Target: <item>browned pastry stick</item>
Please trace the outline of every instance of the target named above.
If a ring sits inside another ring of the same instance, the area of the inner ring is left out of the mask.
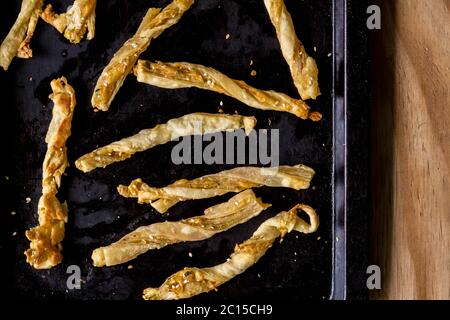
[[[198,113],[193,113],[174,119],[169,120],[167,123],[158,125],[153,128],[143,130],[135,135],[112,143],[104,147],[95,150],[79,158],[75,163],[76,167],[83,172],[89,172],[97,168],[106,166],[116,162],[126,160],[136,153],[150,149],[158,145],[164,144],[184,136],[188,136],[198,134],[204,135],[210,133],[225,131],[233,131],[243,128],[247,134],[256,126],[256,119],[253,117],[248,117],[237,115]]]
[[[168,63],[158,62],[154,63],[149,61],[139,60],[134,70],[136,76],[138,81],[163,88],[171,89],[193,87],[213,91],[230,96],[256,109],[280,111],[290,113],[304,120],[309,119],[316,121],[321,120],[321,114],[317,112],[310,112],[309,106],[303,101],[298,99],[294,99],[284,94],[270,90],[266,91],[254,88],[243,81],[232,79],[217,70],[197,64],[187,63]]]
[[[318,68],[315,60],[308,55],[303,45],[296,35],[292,18],[285,5],[284,0],[264,0],[265,5],[276,31],[280,44],[283,55],[288,64],[295,84],[303,100],[311,99],[316,99],[320,94],[318,79]]]
[[[205,240],[217,234],[225,231],[239,224],[241,224],[258,215],[271,205],[262,203],[261,199],[256,198],[255,194],[250,190],[246,190],[233,197],[227,202],[211,207],[205,211],[204,215],[173,222],[168,221],[147,226],[141,227],[125,236],[118,241],[108,246],[99,248],[94,250],[92,256],[94,267],[111,266],[127,262],[148,251],[148,250],[159,249],[172,244],[183,242]]]
[[[72,87],[68,84],[66,79],[62,77],[51,82],[53,93],[50,97],[54,101],[53,116],[45,140],[48,146],[43,165],[42,194],[38,204],[39,226],[32,228],[26,232],[26,237],[31,241],[30,248],[25,253],[28,263],[37,269],[47,269],[57,265],[62,261],[62,256],[61,252],[62,248],[61,242],[64,237],[65,224],[67,221],[67,207],[65,203],[61,204],[56,195],[61,182],[61,178],[68,164],[66,142],[71,133],[71,123],[76,102],[75,93]]]
[[[53,10],[52,5],[48,4],[41,15],[42,19],[57,29],[68,40],[73,43],[79,43],[87,31],[86,39],[90,40],[93,39],[95,35],[95,21],[96,17],[95,13],[96,5],[96,0],[75,0],[71,7],[67,11],[66,13],[60,14],[56,14]]]
[[[107,111],[109,108],[115,96],[135,64],[140,55],[148,48],[152,40],[158,37],[168,28],[176,24],[187,10],[192,6],[195,0],[175,0],[162,10],[157,8],[150,8],[141,23],[135,35],[124,43],[124,44],[115,54],[100,76],[95,87],[91,102],[95,111]]]
[[[189,298],[199,294],[211,291],[245,271],[259,260],[273,244],[275,240],[293,231],[307,234],[315,232],[319,225],[319,219],[314,209],[303,204],[299,204],[287,212],[282,212],[274,217],[267,220],[257,229],[250,239],[236,246],[234,251],[227,261],[221,264],[212,267],[202,268],[185,268],[169,277],[159,288],[148,288],[143,291],[143,298],[146,300],[176,300]],[[309,224],[299,217],[296,212],[301,210],[308,214],[310,220]]]
[[[13,59],[16,56],[23,58],[28,58],[32,56],[32,52],[28,45],[30,41],[37,23],[37,16],[42,8],[43,0],[23,0],[22,3],[20,12],[13,26],[0,46],[0,66],[5,70],[7,70]]]
[[[144,183],[139,179],[134,180],[129,186],[119,185],[118,190],[123,197],[138,198],[139,203],[150,203],[159,213],[164,213],[171,207],[179,202],[189,200],[210,198],[232,192],[239,192],[246,189],[264,186],[275,187],[282,187],[291,188],[297,190],[304,189],[308,189],[311,181],[315,173],[313,169],[303,165],[298,165],[294,166],[284,166],[268,168],[248,167],[240,167],[205,176],[192,180],[183,179],[163,188],[153,188]]]

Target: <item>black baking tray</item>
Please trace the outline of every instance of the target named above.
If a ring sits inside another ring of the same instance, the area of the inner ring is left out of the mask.
[[[186,266],[209,266],[223,261],[232,252],[234,245],[248,238],[263,220],[302,201],[317,209],[321,219],[320,229],[313,235],[289,234],[281,244],[277,243],[258,263],[243,274],[223,285],[217,291],[195,297],[193,301],[231,301],[237,299],[268,299],[277,300],[366,298],[364,274],[367,252],[367,52],[364,25],[364,1],[329,0],[286,0],[297,30],[308,51],[317,61],[320,71],[321,96],[309,105],[323,114],[323,121],[317,123],[302,121],[288,114],[255,110],[225,96],[195,89],[166,90],[138,83],[133,76],[128,77],[108,113],[93,113],[90,98],[98,76],[113,54],[136,29],[148,7],[163,7],[170,1],[134,0],[98,1],[96,38],[73,46],[42,20],[32,41],[34,56],[31,60],[14,60],[8,72],[0,72],[2,95],[2,137],[4,149],[1,183],[4,188],[0,224],[2,229],[0,248],[8,296],[15,299],[74,300],[104,300],[139,299],[144,287],[160,285],[167,276]],[[225,233],[206,241],[176,245],[148,253],[125,265],[108,268],[93,268],[90,258],[92,249],[112,242],[139,226],[165,220],[173,220],[201,214],[205,208],[227,200],[231,195],[199,201],[190,201],[177,205],[163,218],[149,206],[137,204],[133,199],[124,199],[117,194],[116,186],[140,177],[156,186],[162,186],[182,178],[192,178],[234,167],[225,165],[173,165],[169,158],[174,142],[139,154],[126,161],[86,174],[79,172],[73,165],[74,160],[95,148],[176,117],[193,112],[217,112],[222,100],[224,112],[257,116],[259,128],[280,129],[280,163],[284,165],[303,163],[318,171],[309,190],[300,192],[294,190],[261,188],[254,191],[273,206],[258,217]],[[276,36],[261,0],[199,0],[178,24],[163,33],[141,58],[165,61],[187,61],[214,67],[235,78],[244,80],[257,88],[277,90],[297,97],[288,68],[281,54]],[[65,75],[76,90],[78,102],[73,123],[73,133],[68,143],[71,166],[63,179],[59,197],[68,202],[70,212],[64,242],[64,262],[51,270],[34,270],[26,263],[23,253],[29,246],[23,232],[37,223],[37,205],[41,190],[42,163],[46,148],[44,139],[51,117],[50,80]],[[7,1],[1,13],[1,36],[6,35],[20,6],[20,1]],[[68,265],[77,265],[81,268],[82,286],[80,290],[67,290]],[[72,1],[54,0],[54,7],[62,12]],[[257,76],[250,76],[252,70],[257,71]]]

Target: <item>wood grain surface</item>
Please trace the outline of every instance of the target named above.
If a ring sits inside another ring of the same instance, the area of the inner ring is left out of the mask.
[[[382,289],[373,293],[372,297],[380,299],[450,299],[450,74],[450,0],[379,0],[382,12],[382,30],[375,32],[373,44],[374,56],[372,126],[372,161],[373,211],[372,262],[382,268]]]

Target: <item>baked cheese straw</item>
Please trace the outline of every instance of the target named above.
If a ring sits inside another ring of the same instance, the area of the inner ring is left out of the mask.
[[[32,52],[29,47],[29,43],[34,32],[37,21],[36,16],[42,8],[43,0],[23,0],[22,3],[20,12],[13,26],[0,46],[0,65],[6,72],[14,57],[18,56],[22,58],[28,58],[32,56]]]
[[[173,300],[184,299],[216,289],[221,285],[242,273],[255,264],[262,257],[278,238],[282,238],[287,234],[293,231],[307,234],[315,232],[319,225],[319,218],[314,209],[300,203],[289,211],[280,213],[261,224],[250,239],[236,246],[233,252],[226,262],[212,267],[202,268],[185,268],[169,277],[159,288],[148,288],[143,291],[143,298],[146,300]],[[310,222],[309,224],[299,217],[296,212],[300,210],[304,211],[309,216]]]
[[[31,241],[30,247],[25,253],[27,261],[30,265],[37,269],[48,269],[57,265],[62,261],[62,247],[61,242],[64,237],[65,224],[67,221],[67,207],[65,203],[61,204],[56,195],[60,186],[62,176],[68,166],[66,142],[71,134],[71,123],[76,102],[74,89],[68,84],[66,79],[62,77],[51,82],[53,93],[50,97],[54,101],[53,116],[45,140],[48,146],[43,165],[42,194],[38,206],[39,226],[26,231],[26,237]]]
[[[75,0],[66,13],[60,14],[55,13],[51,4],[47,5],[41,16],[43,20],[51,25],[67,39],[72,43],[79,43],[87,32],[86,38],[89,40],[93,39],[95,35],[95,22],[96,16],[95,12],[96,6],[96,0]]]
[[[38,7],[32,14],[28,23],[28,25],[25,38],[24,39],[21,43],[18,50],[17,55],[18,59],[19,58],[27,59],[32,57],[32,50],[30,47],[30,43],[35,31],[39,18],[40,15],[42,11],[41,6],[38,6]]]
[[[175,0],[162,10],[157,8],[150,8],[144,18],[134,36],[125,42],[123,46],[117,51],[108,65],[104,69],[97,82],[91,101],[93,107],[95,111],[107,111],[109,108],[115,96],[135,64],[140,55],[148,48],[152,40],[156,38],[162,34],[164,30],[176,24],[187,10],[192,6],[195,0]]]
[[[275,29],[281,48],[282,53],[289,66],[293,79],[295,85],[303,100],[311,99],[315,99],[320,95],[320,91],[318,81],[318,68],[315,60],[308,55],[303,45],[296,35],[292,18],[285,5],[284,0],[264,0],[265,5]]]
[[[158,125],[154,128],[142,130],[137,134],[132,136],[110,144],[106,146],[95,150],[79,158],[75,163],[76,167],[83,172],[89,172],[100,167],[105,167],[113,163],[127,159],[136,153],[150,149],[158,145],[164,144],[184,136],[197,135],[204,135],[217,132],[226,131],[232,131],[243,128],[248,135],[256,125],[256,119],[253,117],[248,117],[237,115],[198,113],[193,113],[174,119],[168,121],[167,123]]]
[[[159,249],[172,244],[183,242],[187,242],[204,240],[210,238],[216,234],[226,231],[237,225],[245,222],[258,215],[270,206],[270,204],[264,204],[251,190],[247,190],[233,197],[227,202],[211,207],[205,211],[203,215],[175,222],[162,222],[139,228],[125,236],[118,241],[108,246],[99,248],[94,250],[92,256],[94,266],[98,267],[118,265],[129,261],[150,250]]]
[[[308,189],[311,181],[315,173],[313,169],[303,165],[298,165],[294,166],[284,166],[269,168],[245,167],[240,167],[214,174],[208,175],[192,180],[183,179],[163,188],[154,188],[147,185],[140,179],[136,179],[128,186],[119,185],[118,191],[122,196],[130,198],[137,198],[139,203],[150,203],[159,213],[164,213],[171,207],[179,202],[189,200],[210,198],[232,192],[239,192],[244,190],[263,186],[274,187],[282,187],[291,188],[297,190],[304,189]]]
[[[304,101],[300,100],[294,99],[284,94],[273,91],[265,91],[254,88],[242,81],[232,79],[218,71],[214,69],[200,65],[188,63],[168,63],[139,60],[134,70],[136,76],[138,81],[163,88],[172,89],[193,87],[213,91],[230,96],[253,108],[265,110],[272,110],[286,112],[293,114],[302,119],[310,119],[317,121],[321,119],[321,115],[317,112],[311,113],[309,107]]]

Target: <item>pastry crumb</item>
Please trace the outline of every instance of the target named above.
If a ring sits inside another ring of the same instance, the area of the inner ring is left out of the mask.
[[[256,70],[252,70],[250,74],[250,75],[254,77],[254,76],[258,75],[257,74]]]
[[[129,269],[133,269],[133,265],[128,265],[127,269],[128,268]]]

